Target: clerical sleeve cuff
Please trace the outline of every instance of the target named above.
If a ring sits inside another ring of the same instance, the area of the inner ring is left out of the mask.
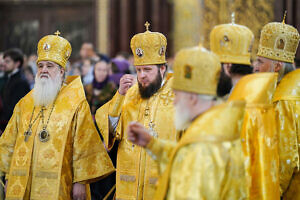
[[[81,184],[83,185],[88,184],[89,184],[88,181],[78,181],[80,182],[75,182]]]
[[[152,137],[152,138],[148,144],[147,143],[146,149],[147,153],[155,160],[157,160],[157,158],[162,151],[161,143],[160,143],[159,139]]]
[[[117,91],[113,98],[112,99],[110,103],[109,112],[109,116],[114,117],[119,117],[121,112],[122,107],[125,97],[126,96],[122,95]]]
[[[147,150],[148,148],[150,151],[153,146],[155,142],[155,138],[153,137],[151,137],[151,139],[147,145],[146,146]]]

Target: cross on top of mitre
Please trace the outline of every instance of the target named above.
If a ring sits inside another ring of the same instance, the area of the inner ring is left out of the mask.
[[[149,31],[149,28],[150,24],[147,20],[145,24],[144,24],[146,28],[146,31]]]
[[[231,17],[231,23],[234,24],[235,24],[235,12],[232,12]]]
[[[284,25],[285,23],[286,16],[287,14],[287,10],[285,10],[284,16],[282,22]]]
[[[61,33],[57,30],[54,34],[57,36],[59,36]]]

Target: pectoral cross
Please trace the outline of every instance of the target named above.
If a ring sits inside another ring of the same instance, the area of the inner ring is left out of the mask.
[[[151,115],[150,114],[150,108],[148,106],[145,110],[145,111],[144,115],[147,116]]]
[[[152,121],[150,121],[149,126],[150,133],[153,137],[157,138],[158,136],[158,135],[155,131],[154,129],[155,125]]]
[[[28,130],[24,132],[24,137],[25,135],[24,141],[27,142],[32,133],[31,129],[29,128]]]

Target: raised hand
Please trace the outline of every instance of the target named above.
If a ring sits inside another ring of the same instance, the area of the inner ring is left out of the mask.
[[[144,126],[137,122],[131,122],[128,127],[127,135],[127,139],[133,143],[140,146],[145,147],[147,146],[150,141],[151,141],[152,137],[149,133],[149,132]]]
[[[130,74],[126,74],[122,76],[120,80],[120,85],[118,90],[121,95],[125,95],[128,90],[136,81],[136,76]]]

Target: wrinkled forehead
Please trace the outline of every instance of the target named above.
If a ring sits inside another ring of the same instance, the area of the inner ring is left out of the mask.
[[[268,63],[273,61],[271,59],[260,56],[258,56],[257,58],[257,62],[258,61],[262,63]]]
[[[48,65],[58,66],[56,67],[60,66],[56,63],[52,61],[40,61],[36,64],[39,66]]]

